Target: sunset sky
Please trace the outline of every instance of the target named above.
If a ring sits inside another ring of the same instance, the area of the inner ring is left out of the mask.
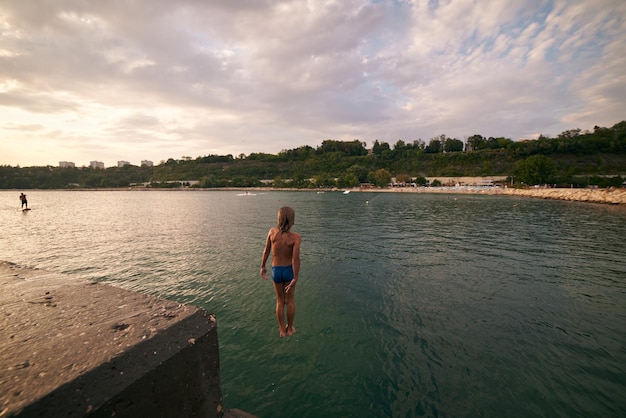
[[[0,164],[13,166],[58,165],[59,161],[70,161],[81,167],[96,159],[111,167],[124,159],[138,166],[143,159],[155,161],[219,154],[275,153],[305,145],[317,147],[325,140],[360,140],[370,147],[376,139],[390,143],[425,141],[442,134],[463,140],[474,134],[514,139],[554,136],[568,129],[612,125],[626,119],[626,0],[334,0],[229,0],[109,0],[105,1],[55,0],[0,0]]]

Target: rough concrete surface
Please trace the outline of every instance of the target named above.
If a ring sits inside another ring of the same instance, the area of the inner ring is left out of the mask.
[[[20,267],[6,262],[0,262],[0,416],[94,416],[217,417],[223,415],[219,371],[219,356],[216,319],[205,310],[105,285],[84,281],[64,275]]]

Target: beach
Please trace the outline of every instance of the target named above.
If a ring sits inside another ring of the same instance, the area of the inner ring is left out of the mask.
[[[524,189],[493,187],[458,186],[456,187],[422,187],[414,188],[412,187],[400,188],[383,189],[379,191],[402,192],[435,193],[457,193],[476,194],[507,195],[546,199],[562,200],[606,204],[626,205],[626,189],[622,188],[596,189],[562,188],[534,188]]]

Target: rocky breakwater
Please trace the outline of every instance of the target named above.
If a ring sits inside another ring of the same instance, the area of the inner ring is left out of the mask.
[[[536,198],[562,200],[594,203],[609,204],[626,205],[626,189],[619,189],[615,188],[605,189],[585,189],[563,188],[538,188],[526,189],[498,188],[491,191],[494,194],[503,194],[528,197]]]

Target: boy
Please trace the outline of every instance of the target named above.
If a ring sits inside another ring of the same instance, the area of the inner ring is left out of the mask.
[[[295,221],[295,213],[293,209],[285,206],[279,209],[277,217],[277,226],[270,229],[267,236],[261,264],[261,275],[266,281],[268,277],[265,265],[271,250],[272,254],[272,278],[277,298],[276,303],[276,312],[279,328],[280,337],[291,336],[296,332],[293,323],[295,315],[295,286],[298,279],[300,264],[300,248],[301,238],[300,234],[290,231]],[[284,308],[287,304],[287,325],[284,321]]]

